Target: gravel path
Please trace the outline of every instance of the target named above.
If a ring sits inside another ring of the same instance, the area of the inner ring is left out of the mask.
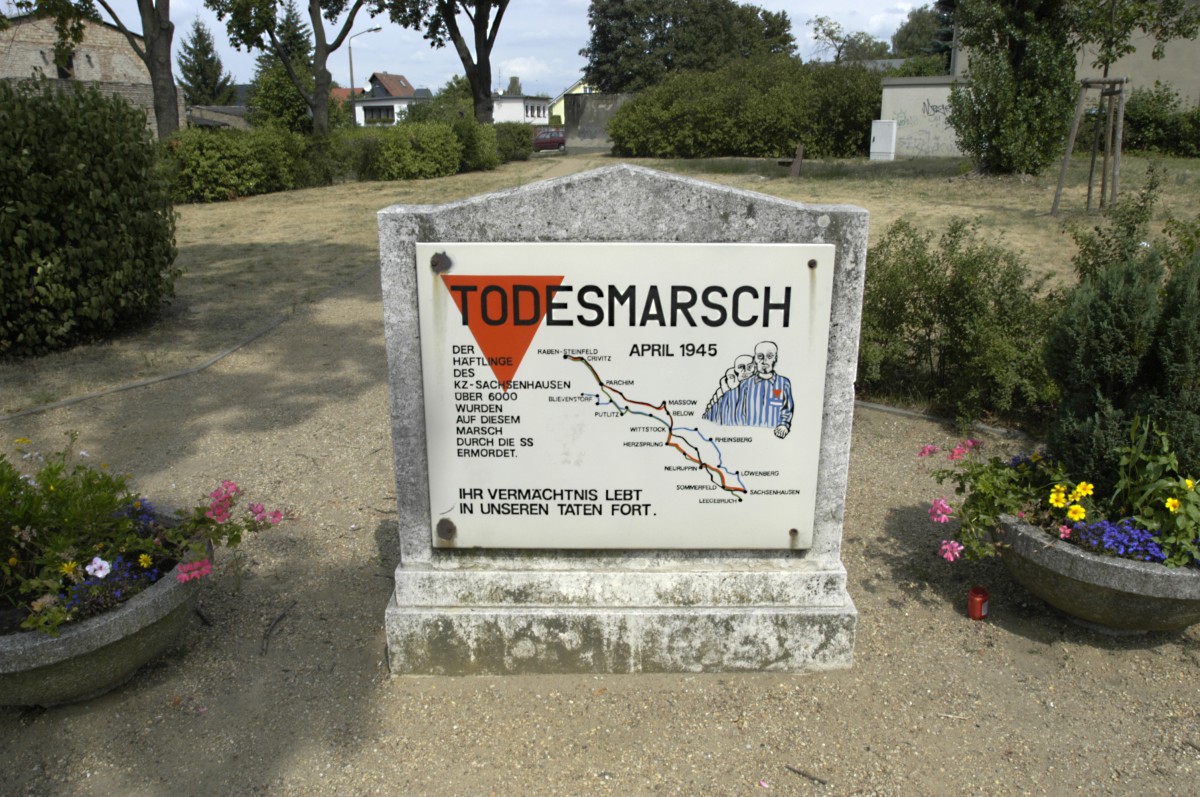
[[[192,623],[178,652],[148,667],[123,688],[88,703],[46,710],[0,709],[0,793],[7,795],[362,795],[687,794],[691,795],[1194,794],[1200,767],[1200,628],[1177,635],[1107,637],[1075,626],[1012,584],[997,565],[948,565],[935,556],[938,537],[925,512],[935,489],[914,456],[923,443],[953,441],[952,431],[927,420],[862,406],[856,416],[843,554],[859,615],[855,665],[845,672],[815,674],[392,678],[387,671],[382,621],[398,557],[378,276],[368,272],[205,370],[183,377],[0,423],[0,441],[24,435],[53,448],[61,431],[80,429],[80,445],[94,457],[134,472],[142,493],[179,504],[196,500],[221,479],[235,479],[252,495],[293,508],[300,518],[246,543],[239,575],[226,554],[202,594],[203,615]],[[992,595],[990,620],[976,623],[964,617],[968,587],[984,584]],[[286,610],[264,652],[263,633]]]

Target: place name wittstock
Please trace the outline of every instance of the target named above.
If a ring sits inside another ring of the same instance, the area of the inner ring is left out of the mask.
[[[632,279],[601,282],[542,275],[446,274],[433,278],[432,289],[451,300],[426,314],[437,321],[450,368],[425,386],[452,383],[453,414],[442,398],[436,426],[442,505],[458,516],[486,516],[494,519],[550,517],[652,518],[665,514],[678,524],[680,506],[712,508],[742,503],[747,496],[794,496],[799,494],[788,452],[797,450],[787,438],[794,409],[791,382],[773,369],[778,358],[787,357],[788,372],[807,381],[805,354],[794,341],[809,333],[814,299],[800,283],[811,270],[761,271],[773,283],[717,283],[729,270],[697,272],[694,284],[684,284],[678,275],[653,285],[638,281],[643,270],[624,270]],[[757,398],[773,420],[733,420],[734,360],[741,380],[770,382],[775,395]],[[768,364],[753,363],[759,345],[769,354]]]

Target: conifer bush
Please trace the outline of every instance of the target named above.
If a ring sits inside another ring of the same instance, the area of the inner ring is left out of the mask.
[[[121,98],[103,96],[94,87],[78,86],[69,94],[54,86],[29,84],[17,87],[0,80],[0,357],[38,355],[110,336],[149,320],[172,295],[179,271],[175,267],[174,217],[168,183],[156,165],[156,152],[143,113]]]
[[[1099,488],[1110,488],[1119,480],[1120,449],[1128,445],[1135,422],[1146,418],[1168,435],[1182,471],[1193,472],[1200,468],[1200,235],[1200,223],[1174,222],[1168,226],[1175,240],[1147,240],[1160,177],[1153,169],[1140,196],[1124,201],[1089,231],[1073,232],[1080,251],[1074,262],[1080,281],[1067,298],[1047,340],[1046,361],[1049,372],[1064,396],[1047,441],[1070,472],[1087,473]]]

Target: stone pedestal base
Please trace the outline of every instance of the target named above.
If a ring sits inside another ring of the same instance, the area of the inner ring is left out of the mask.
[[[573,567],[558,569],[474,569],[482,565],[474,556],[467,568],[457,560],[397,568],[395,593],[387,608],[385,620],[391,670],[396,674],[458,675],[477,674],[779,671],[790,672],[850,667],[857,612],[846,590],[844,570],[822,570],[797,562],[794,568],[764,571],[765,559],[742,559],[653,571],[653,562],[630,560],[630,566],[602,570]]]

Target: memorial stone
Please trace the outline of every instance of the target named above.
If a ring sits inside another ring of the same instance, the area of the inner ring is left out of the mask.
[[[867,212],[852,206],[809,206],[624,164],[438,206],[392,206],[378,214],[401,556],[385,621],[390,667],[397,674],[491,674],[545,672],[799,671],[850,666],[857,618],[840,555],[867,239]]]

